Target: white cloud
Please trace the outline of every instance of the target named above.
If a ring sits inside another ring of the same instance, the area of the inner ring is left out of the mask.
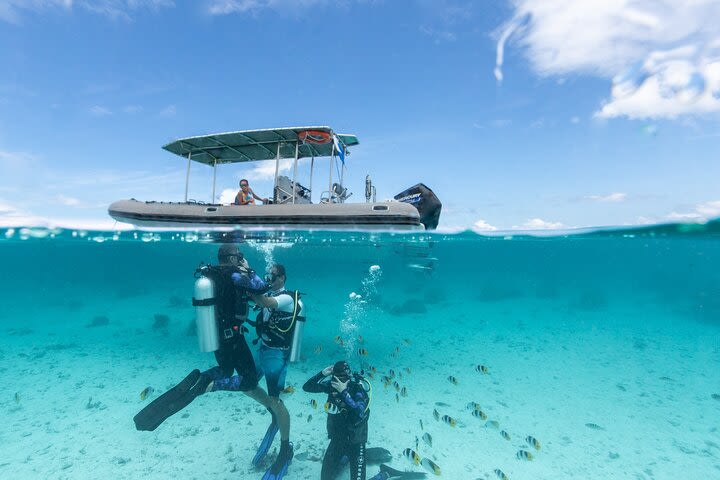
[[[69,206],[76,207],[81,205],[81,201],[76,198],[72,197],[69,197],[61,194],[56,197],[57,202],[65,206]]]
[[[123,108],[123,112],[129,114],[133,114],[141,112],[143,109],[143,107],[136,105],[128,105]]]
[[[484,220],[483,219],[479,219],[479,220],[475,222],[473,226],[473,230],[478,231],[494,231],[498,230],[496,226],[491,225]]]
[[[0,151],[0,166],[10,166],[8,167],[24,166],[37,158],[35,156],[24,152],[20,152]]]
[[[223,204],[230,204],[234,203],[237,194],[240,188],[233,189],[231,188],[227,188],[222,190],[221,194],[219,196],[219,202]]]
[[[211,15],[221,15],[237,13],[255,12],[262,9],[269,8],[282,9],[280,8],[305,7],[317,4],[324,4],[329,2],[326,0],[211,0],[208,10]]]
[[[263,161],[253,162],[253,168],[241,175],[246,178],[250,181],[255,181],[274,180],[275,174],[275,160]],[[291,171],[293,165],[294,159],[280,159],[279,172],[281,174]],[[299,159],[298,164],[299,168],[307,162],[307,159]]]
[[[90,108],[90,113],[95,116],[107,116],[112,115],[112,111],[102,106],[96,105]]]
[[[131,20],[131,13],[144,9],[157,10],[164,8],[175,7],[174,0],[0,0],[0,19],[12,23],[21,23],[22,13],[32,12],[37,13],[44,13],[56,11],[64,11],[68,12],[79,9],[117,19]]]
[[[704,222],[708,220],[720,217],[720,200],[713,201],[710,201],[696,205],[693,210],[686,212],[673,212],[668,215],[666,219],[673,221],[693,221]]]
[[[513,229],[543,230],[548,229],[560,229],[569,228],[560,222],[552,222],[546,221],[540,218],[533,218],[524,223],[521,227],[514,226]]]
[[[627,193],[615,192],[605,195],[591,195],[586,197],[587,199],[599,202],[617,203],[624,202],[627,198]]]
[[[720,112],[720,33],[717,29],[717,20],[720,16],[720,2],[716,0],[696,0],[684,2],[669,0],[648,1],[644,0],[585,0],[581,2],[570,0],[512,0],[516,11],[512,19],[499,29],[495,76],[501,79],[505,44],[508,39],[515,40],[523,49],[534,70],[541,76],[558,76],[581,73],[612,79],[612,94],[595,116],[606,118],[625,116],[632,118],[676,117],[681,115]]]

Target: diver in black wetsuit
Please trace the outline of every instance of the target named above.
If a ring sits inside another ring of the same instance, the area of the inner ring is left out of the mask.
[[[267,394],[258,384],[258,376],[252,353],[243,334],[248,331],[242,324],[248,319],[247,293],[255,287],[260,288],[266,286],[249,268],[237,246],[233,244],[222,244],[218,252],[219,266],[202,266],[198,271],[202,275],[212,279],[214,287],[214,297],[211,302],[215,307],[220,343],[219,349],[214,352],[218,365],[201,373],[198,369],[194,370],[179,384],[153,401],[134,417],[137,430],[153,431],[165,420],[185,407],[201,394],[217,390],[240,391],[267,407],[271,404]]]
[[[339,361],[333,366],[329,366],[308,380],[303,387],[304,391],[314,393],[328,393],[327,402],[325,407],[328,414],[327,429],[330,442],[323,458],[321,480],[334,480],[343,466],[343,456],[350,460],[350,479],[355,480],[366,480],[365,449],[368,433],[369,404],[370,398],[362,383],[362,377],[353,375],[347,362]]]

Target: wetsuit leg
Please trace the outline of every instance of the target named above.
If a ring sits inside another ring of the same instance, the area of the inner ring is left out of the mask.
[[[202,373],[213,379],[213,390],[242,391],[252,390],[257,384],[257,374],[255,370],[255,364],[250,350],[243,336],[232,343],[225,345],[215,352],[216,359],[219,366]],[[238,371],[238,375],[233,375],[234,370]]]
[[[353,444],[349,445],[346,451],[349,457],[350,463],[350,480],[366,480],[366,468],[365,445],[364,443],[362,444]]]
[[[341,468],[341,460],[345,453],[346,443],[337,439],[331,439],[330,443],[327,448],[323,460],[321,474],[321,480],[335,480],[339,473]]]

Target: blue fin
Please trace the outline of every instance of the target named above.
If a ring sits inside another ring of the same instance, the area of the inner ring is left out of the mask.
[[[279,429],[278,424],[273,420],[267,430],[265,436],[262,441],[252,461],[253,466],[257,466],[263,461],[267,454]]]

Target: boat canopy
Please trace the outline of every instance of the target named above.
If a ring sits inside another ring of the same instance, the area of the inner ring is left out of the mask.
[[[357,136],[345,134],[335,134],[330,127],[324,126],[295,127],[241,131],[198,136],[180,139],[163,146],[164,149],[183,157],[212,166],[218,164],[256,161],[283,158],[325,157],[337,153],[334,146],[334,137],[345,148],[359,144]]]

